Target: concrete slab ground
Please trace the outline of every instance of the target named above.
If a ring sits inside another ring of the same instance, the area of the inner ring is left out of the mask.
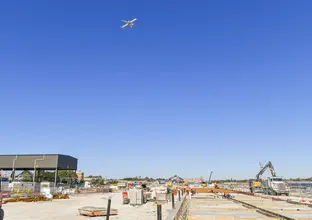
[[[238,203],[234,203],[233,201],[220,198],[213,194],[199,194],[194,196],[190,202],[190,209],[189,211],[190,219],[194,220],[209,219],[218,219],[222,220],[229,219],[227,220],[238,219],[277,219],[275,218],[271,218],[261,214],[252,209],[245,208],[245,207]],[[305,220],[312,219],[312,208],[305,206],[293,204],[288,203],[284,201],[275,201],[271,199],[264,198],[245,195],[234,194],[235,199],[258,207],[267,210],[298,220]]]
[[[293,204],[288,203],[284,201],[277,201],[269,199],[265,199],[263,198],[244,195],[236,195],[235,198],[236,199],[256,206],[285,216],[296,219],[312,219],[312,208],[305,206]]]
[[[21,202],[4,204],[3,208],[5,212],[5,220],[76,220],[91,219],[91,218],[79,215],[78,208],[85,206],[107,207],[107,200],[108,196],[103,194],[90,194],[84,195],[74,196],[67,200],[55,200],[48,202],[41,202],[27,203]],[[117,219],[124,220],[155,220],[157,213],[156,214],[157,207],[150,202],[141,206],[136,207],[122,204],[122,197],[121,193],[114,193],[112,199],[111,208],[118,209],[118,216],[113,216],[109,219],[115,220]],[[162,206],[163,219],[165,219],[172,210],[170,202]],[[104,220],[104,217],[92,217],[93,220],[100,219]]]
[[[215,198],[213,194],[207,194],[203,195],[199,194],[199,195],[193,197],[190,201],[189,219],[194,220],[207,220],[212,219],[217,220],[221,220],[248,219],[267,219],[265,220],[272,219],[276,218],[270,218],[263,215],[253,210],[248,209],[239,204],[233,203],[232,201],[220,198]]]

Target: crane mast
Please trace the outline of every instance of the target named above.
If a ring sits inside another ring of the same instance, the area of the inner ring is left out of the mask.
[[[208,184],[211,184],[211,178],[213,171],[211,171],[210,174],[208,182]]]

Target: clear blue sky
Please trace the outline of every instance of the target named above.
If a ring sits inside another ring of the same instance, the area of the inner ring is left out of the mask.
[[[25,153],[59,153],[73,155],[79,159],[79,167],[87,174],[99,174],[110,177],[139,176],[170,176],[176,174],[185,177],[207,177],[212,169],[216,178],[253,178],[259,169],[258,162],[272,161],[278,174],[288,177],[311,176],[312,108],[312,28],[312,1],[268,0],[257,1],[243,0],[212,1],[204,0],[192,1],[180,0],[82,1],[78,0],[30,1],[1,1],[0,6],[0,147],[2,154]],[[122,30],[120,20],[138,18],[135,28]]]

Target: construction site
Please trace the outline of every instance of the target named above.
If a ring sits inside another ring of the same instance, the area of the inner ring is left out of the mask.
[[[291,182],[285,180],[277,175],[271,161],[264,165],[260,165],[260,169],[253,180],[246,182],[214,182],[211,171],[208,180],[200,178],[183,178],[176,175],[161,181],[120,181],[116,184],[108,183],[96,185],[87,182],[83,185],[72,187],[65,187],[58,182],[58,173],[65,169],[76,172],[78,160],[72,156],[54,154],[56,155],[0,155],[0,169],[11,173],[10,178],[1,176],[1,220],[12,220],[35,219],[42,220],[55,219],[59,220],[72,219],[87,219],[91,217],[98,219],[140,219],[144,220],[155,219],[159,220],[164,219],[168,220],[187,219],[285,219],[289,220],[312,219],[312,204],[311,183]],[[33,170],[32,182],[23,182],[16,180],[15,172],[19,170]],[[55,170],[55,182],[50,182],[39,181],[40,172],[45,170]],[[270,177],[265,178],[261,177],[268,169]]]
[[[0,104],[0,220],[245,220],[312,220],[312,178],[309,161],[311,153],[312,107],[312,69],[311,65],[312,37],[312,1],[255,0],[235,1],[146,0],[84,1],[2,0],[0,8]]]

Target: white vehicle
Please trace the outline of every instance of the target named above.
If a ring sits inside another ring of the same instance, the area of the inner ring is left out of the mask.
[[[129,19],[129,21],[123,20],[121,21],[127,24],[124,25],[120,27],[123,29],[128,26],[132,28],[134,26],[134,22],[138,19],[136,18],[134,18],[134,19],[130,21]]]
[[[283,195],[289,196],[290,191],[289,187],[285,184],[284,180],[280,177],[269,177],[263,181],[262,184],[262,188],[265,194],[272,195],[280,195],[285,194]]]

